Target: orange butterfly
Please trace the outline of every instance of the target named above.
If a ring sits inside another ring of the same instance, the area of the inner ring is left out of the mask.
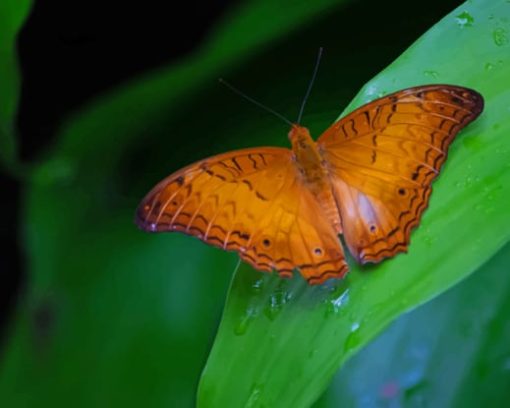
[[[407,250],[412,228],[418,225],[429,200],[432,184],[446,158],[449,145],[459,131],[479,116],[483,109],[483,97],[474,90],[450,85],[428,85],[405,89],[366,104],[335,123],[314,142],[307,129],[297,124],[292,124],[289,135],[293,150],[274,147],[251,148],[224,153],[198,162],[176,172],[159,183],[142,201],[137,211],[136,222],[144,231],[178,231],[195,236],[209,244],[238,252],[242,259],[261,271],[277,270],[281,277],[290,277],[296,267],[310,284],[320,284],[331,277],[340,278],[349,270],[338,235],[342,234],[351,254],[361,263],[377,262]]]

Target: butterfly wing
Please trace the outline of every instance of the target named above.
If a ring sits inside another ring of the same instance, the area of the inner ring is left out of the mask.
[[[385,258],[407,250],[412,229],[419,224],[423,212],[428,205],[432,181],[436,178],[447,155],[448,147],[458,132],[476,118],[483,111],[483,97],[475,91],[461,87],[445,85],[431,85],[411,88],[386,96],[361,107],[332,125],[318,140],[319,149],[328,166],[336,199],[341,213],[344,238],[352,254],[361,262],[378,262]]]
[[[256,148],[230,152],[201,161],[176,172],[159,183],[144,199],[137,210],[136,221],[141,228],[148,231],[178,231],[195,236],[207,243],[226,250],[237,251],[242,259],[258,270],[266,271],[277,270],[281,276],[291,276],[293,269],[297,267],[310,284],[318,284],[331,277],[341,277],[348,270],[337,234],[323,213],[319,203],[300,181],[290,150],[281,148]]]

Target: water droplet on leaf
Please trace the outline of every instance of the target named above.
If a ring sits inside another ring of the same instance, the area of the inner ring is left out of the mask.
[[[474,19],[471,15],[471,14],[466,11],[465,11],[460,14],[456,16],[456,21],[458,25],[462,28],[466,27],[470,27],[474,24]]]
[[[425,76],[433,78],[437,78],[439,75],[440,74],[436,71],[432,70],[425,70],[423,73]]]
[[[246,402],[245,407],[248,408],[252,408],[260,405],[259,399],[263,390],[263,386],[262,384],[258,384],[254,383],[252,387],[247,401]]]
[[[247,308],[245,313],[240,319],[234,329],[234,333],[237,335],[244,335],[246,332],[251,323],[257,314],[257,310],[252,307],[248,307],[250,308]]]
[[[330,300],[331,309],[335,314],[339,313],[343,306],[348,303],[349,297],[349,291],[347,288],[341,295],[334,299]]]
[[[262,288],[264,283],[263,279],[259,279],[255,281],[251,287],[252,288],[252,292],[257,293],[259,293],[260,292]]]
[[[264,313],[270,320],[274,320],[281,311],[284,305],[288,303],[291,298],[291,294],[284,290],[280,289],[276,289],[274,293],[269,296],[269,301],[264,309]]]
[[[499,27],[495,29],[494,30],[492,34],[494,42],[497,46],[502,46],[508,43],[508,36],[507,32],[504,28],[500,27]]]

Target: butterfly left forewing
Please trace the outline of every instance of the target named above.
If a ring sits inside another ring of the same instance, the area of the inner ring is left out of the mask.
[[[204,242],[224,249],[238,252],[241,258],[257,269],[263,271],[277,270],[281,276],[289,276],[296,267],[311,284],[321,283],[331,277],[341,277],[347,270],[342,249],[335,231],[316,200],[298,178],[290,150],[278,148],[255,148],[226,153],[198,162],[171,175],[156,186],[144,199],[137,210],[137,224],[146,231],[177,231],[198,237]]]
[[[334,124],[319,138],[318,145],[328,169],[341,215],[345,240],[351,252],[361,262],[376,262],[407,250],[411,231],[420,221],[423,212],[427,206],[431,191],[431,183],[437,176],[447,156],[448,148],[457,133],[479,115],[483,108],[483,100],[480,94],[470,89],[446,85],[431,85],[407,89],[379,99],[361,107]]]

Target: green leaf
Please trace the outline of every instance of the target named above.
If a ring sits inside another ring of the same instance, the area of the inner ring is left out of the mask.
[[[31,8],[32,0],[1,0],[0,5],[0,116],[0,164],[10,170],[15,170],[17,155],[16,139],[14,122],[19,100],[20,80],[18,69],[17,53],[16,42],[18,33],[26,18]]]
[[[360,406],[397,406],[416,407],[423,406],[452,407],[504,406],[510,396],[510,326],[508,318],[510,311],[510,275],[507,270],[510,260],[510,245],[507,244],[501,251],[475,273],[461,283],[422,307],[403,315],[378,338],[345,364],[335,377],[333,382],[316,407]]]
[[[284,283],[275,276],[263,276],[242,265],[235,277],[215,343],[202,377],[199,392],[199,406],[310,406],[323,391],[339,367],[399,315],[433,298],[473,272],[496,253],[510,239],[510,219],[508,215],[508,199],[510,192],[510,123],[510,43],[506,40],[509,32],[510,8],[508,2],[492,0],[465,3],[440,21],[382,73],[369,82],[349,106],[348,111],[375,97],[410,86],[428,83],[448,83],[467,86],[478,90],[485,97],[486,105],[483,116],[463,132],[452,146],[441,176],[435,184],[429,208],[424,215],[421,225],[413,234],[409,253],[376,266],[363,268],[354,266],[347,279],[339,283],[311,289],[299,278]]]

